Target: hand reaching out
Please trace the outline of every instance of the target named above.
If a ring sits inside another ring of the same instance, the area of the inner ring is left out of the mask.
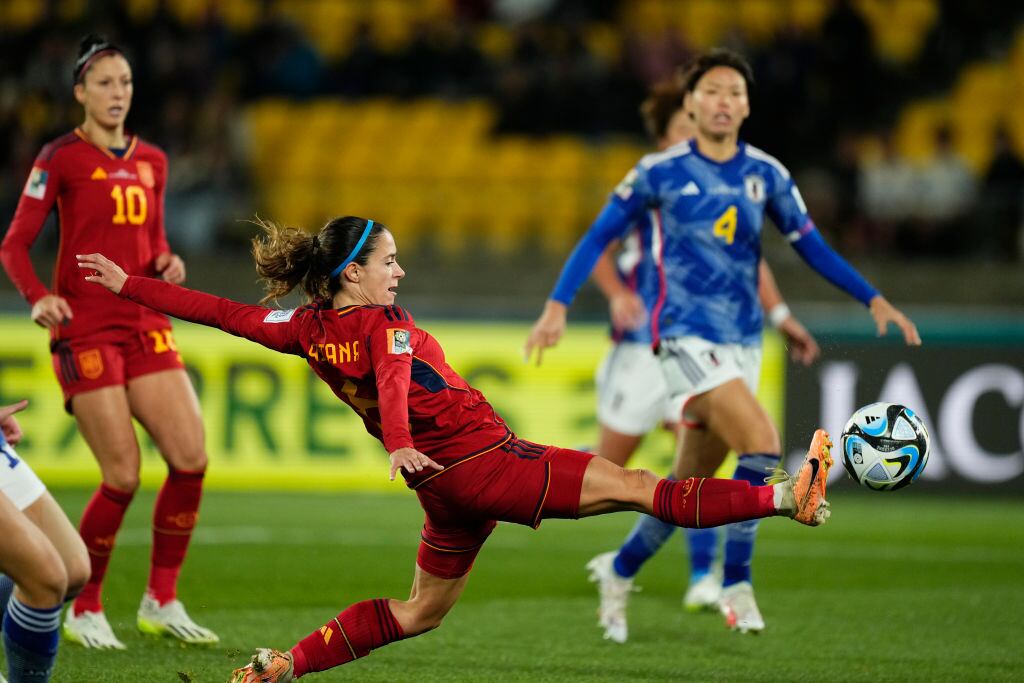
[[[80,268],[94,271],[85,276],[85,280],[99,284],[116,294],[119,294],[127,278],[125,271],[101,254],[95,253],[86,255],[77,255],[78,264]]]

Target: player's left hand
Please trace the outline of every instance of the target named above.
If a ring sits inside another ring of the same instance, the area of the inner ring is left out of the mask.
[[[437,470],[442,470],[444,467],[435,462],[424,454],[413,448],[408,447],[404,447],[396,450],[390,454],[391,467],[390,472],[390,480],[394,481],[398,471],[403,468],[410,473],[420,472],[427,467]]]
[[[902,333],[906,344],[910,346],[919,346],[922,342],[917,329],[913,322],[898,309],[891,304],[881,295],[876,295],[870,302],[870,312],[876,323],[878,336],[884,336],[887,332],[889,323],[894,323]]]
[[[806,366],[811,364],[820,356],[820,348],[815,339],[808,331],[794,316],[790,315],[778,327],[779,332],[783,335],[792,360]]]
[[[23,437],[23,433],[14,415],[16,413],[24,409],[28,405],[28,401],[24,399],[14,404],[0,407],[0,428],[6,441],[13,446],[18,444]]]
[[[169,252],[164,252],[157,256],[154,264],[156,269],[161,275],[164,280],[172,284],[180,284],[185,281],[186,275],[185,265],[182,258],[176,254]]]
[[[87,270],[91,269],[93,273],[85,276],[85,280],[98,283],[114,293],[119,294],[127,279],[127,275],[124,270],[101,254],[95,253],[86,255],[76,255],[79,267]]]

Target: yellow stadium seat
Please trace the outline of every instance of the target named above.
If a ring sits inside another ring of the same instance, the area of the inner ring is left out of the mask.
[[[739,26],[748,40],[756,44],[763,44],[771,40],[779,27],[786,18],[786,13],[775,0],[739,0],[736,7],[736,17]]]

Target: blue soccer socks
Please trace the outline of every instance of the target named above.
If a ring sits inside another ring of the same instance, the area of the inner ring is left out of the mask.
[[[726,528],[725,537],[723,587],[744,581],[751,582],[751,563],[759,520],[754,519],[731,524]],[[778,465],[780,457],[776,454],[760,453],[740,454],[733,479],[747,482],[755,486],[764,485],[765,477]]]
[[[32,608],[12,596],[8,604],[8,608],[3,620],[3,639],[8,666],[8,676],[11,682],[43,682],[48,681],[53,668],[58,646],[61,605],[48,608]]]

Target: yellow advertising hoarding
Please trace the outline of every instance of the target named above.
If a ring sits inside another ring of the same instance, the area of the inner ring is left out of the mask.
[[[207,485],[218,488],[302,489],[396,489],[403,485],[388,481],[388,461],[382,446],[364,432],[361,421],[317,379],[301,358],[283,355],[213,329],[177,322],[174,333],[201,399],[209,458]],[[525,364],[520,351],[530,326],[517,323],[458,323],[417,321],[440,341],[453,368],[484,393],[517,434],[533,441],[571,447],[595,445],[598,429],[594,414],[594,371],[610,346],[604,326],[572,325],[562,343],[545,353],[542,367]],[[95,484],[99,479],[97,467],[71,416],[63,411],[60,389],[53,373],[45,332],[23,317],[4,316],[0,322],[0,405],[28,397],[31,405],[18,416],[26,436],[18,450],[49,485]],[[766,336],[760,396],[777,422],[781,418],[784,360],[777,336]],[[649,436],[633,464],[666,472],[672,457],[672,439],[667,433]],[[165,471],[158,454],[139,427],[143,461],[143,485],[153,487],[163,480]]]

